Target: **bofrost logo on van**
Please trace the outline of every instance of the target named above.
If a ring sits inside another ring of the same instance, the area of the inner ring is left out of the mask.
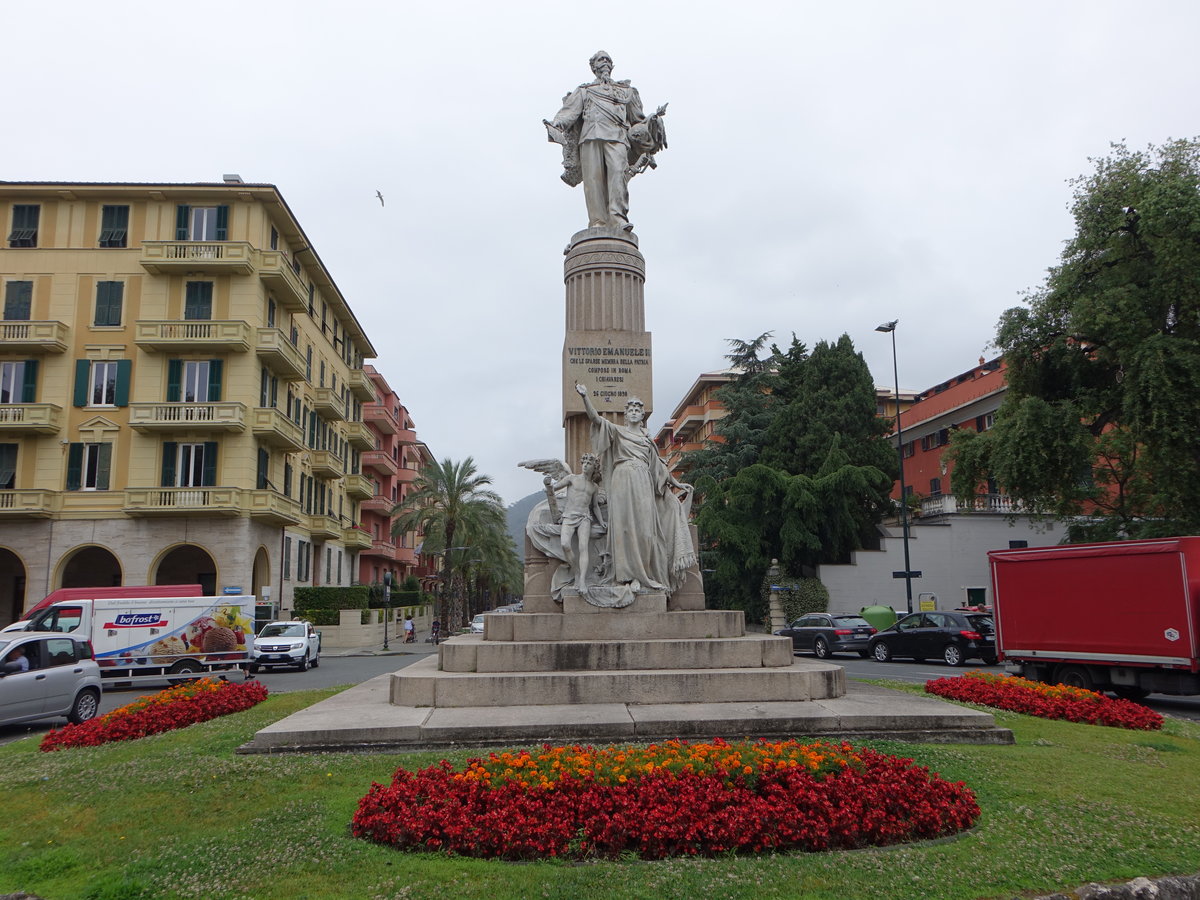
[[[1164,633],[1165,638],[1170,641],[1175,641],[1179,640],[1181,636],[1180,631],[1174,628],[1167,628]]]
[[[104,628],[136,628],[154,626],[164,627],[168,624],[163,618],[162,614],[157,612],[148,612],[146,613],[128,613],[118,614],[113,622],[104,624]]]

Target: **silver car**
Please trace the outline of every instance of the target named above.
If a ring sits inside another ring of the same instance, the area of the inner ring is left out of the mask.
[[[4,725],[54,717],[66,717],[74,724],[96,717],[100,706],[101,682],[99,667],[93,658],[90,644],[84,637],[56,632],[14,632],[0,635],[0,725]]]

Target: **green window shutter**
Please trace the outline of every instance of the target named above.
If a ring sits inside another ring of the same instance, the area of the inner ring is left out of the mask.
[[[168,374],[166,402],[179,402],[181,397],[182,361],[178,359],[172,359],[168,361]]]
[[[203,469],[202,479],[205,486],[212,486],[216,484],[216,471],[218,446],[217,442],[204,442],[203,446],[204,450]]]
[[[117,360],[117,373],[114,403],[115,407],[126,407],[129,403],[132,361],[127,359]]]
[[[161,476],[161,486],[166,487],[171,487],[175,485],[176,473],[177,442],[168,441],[163,443],[163,452]]]
[[[31,317],[32,291],[33,281],[9,281],[6,286],[4,310],[4,319],[11,321],[28,321]]]
[[[73,405],[79,407],[86,406],[88,402],[91,361],[86,359],[76,360]]]
[[[115,281],[102,281],[97,283],[97,294],[95,320],[94,324],[98,326],[119,326],[121,322],[124,283]]]
[[[190,206],[181,204],[177,206],[176,223],[176,235],[175,239],[178,241],[184,241],[188,240],[188,223]]]
[[[184,315],[184,320],[209,320],[212,316],[212,300],[213,286],[212,282],[186,282],[186,289]]]
[[[99,490],[109,490],[112,449],[112,443],[103,443],[99,445],[99,451],[97,473],[97,483],[96,488]]]
[[[223,360],[219,359],[214,359],[209,361],[208,402],[219,402],[221,398],[222,380]]]
[[[34,359],[24,361],[24,368],[22,394],[22,403],[32,403],[36,401],[36,387],[38,367],[38,360]]]
[[[267,483],[269,479],[269,454],[267,450],[259,447],[258,452],[257,488],[261,490],[267,488]]]
[[[68,456],[66,484],[66,491],[80,491],[81,483],[83,448],[83,443],[71,443],[69,447]]]
[[[224,241],[228,240],[228,206],[223,205],[217,207],[217,214],[216,241]]]

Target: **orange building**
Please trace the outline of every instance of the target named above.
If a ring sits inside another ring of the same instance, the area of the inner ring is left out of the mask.
[[[364,544],[359,556],[359,582],[367,584],[382,583],[384,573],[391,572],[394,584],[398,585],[411,575],[421,576],[425,569],[432,571],[432,565],[421,559],[417,552],[422,536],[415,533],[393,535],[392,510],[405,499],[419,469],[430,457],[428,448],[417,440],[413,422],[406,408],[381,374],[368,364],[363,369],[374,391],[374,400],[363,405],[363,420],[372,435],[374,447],[361,455],[363,497],[359,507],[361,519],[359,526]]]

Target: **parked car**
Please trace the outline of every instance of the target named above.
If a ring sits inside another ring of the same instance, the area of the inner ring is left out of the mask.
[[[259,667],[280,666],[294,666],[300,671],[307,671],[310,666],[317,667],[320,661],[321,635],[310,622],[297,620],[271,622],[264,625],[255,639],[252,654],[251,672],[257,671]]]
[[[817,658],[826,659],[836,653],[856,652],[863,658],[867,658],[870,638],[876,633],[876,628],[858,614],[813,613],[803,616],[774,634],[792,638],[793,652],[812,652]]]
[[[472,620],[470,624],[470,633],[475,634],[484,634],[484,614],[477,614]],[[496,610],[498,613],[500,610]]]
[[[0,636],[0,725],[57,717],[66,717],[74,724],[96,717],[99,709],[101,690],[100,671],[89,642],[82,636],[52,632],[14,632]],[[28,660],[28,669],[19,660]]]
[[[960,666],[968,658],[978,658],[988,665],[997,663],[994,622],[991,616],[983,613],[952,611],[917,612],[903,617],[892,626],[879,632],[870,639],[869,652],[879,662],[886,662],[896,657],[911,658],[919,662],[940,657],[950,666]]]

